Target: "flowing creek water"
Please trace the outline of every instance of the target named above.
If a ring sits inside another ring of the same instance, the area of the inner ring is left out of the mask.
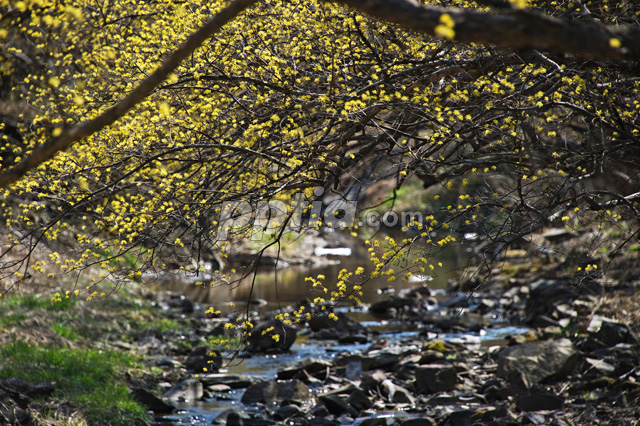
[[[364,262],[360,256],[330,256],[326,264],[310,266],[292,266],[284,268],[263,270],[257,274],[252,290],[250,279],[236,285],[206,286],[196,286],[191,283],[171,283],[169,288],[173,291],[180,292],[193,301],[208,306],[222,306],[231,300],[241,307],[249,299],[261,302],[251,306],[253,310],[264,312],[291,305],[305,298],[314,296],[304,277],[322,274],[326,277],[325,282],[335,282],[341,269],[353,270]],[[379,335],[366,344],[339,344],[329,341],[311,339],[301,331],[289,354],[273,355],[257,355],[244,359],[232,361],[221,373],[258,376],[267,380],[275,379],[278,371],[311,358],[328,360],[343,352],[361,352],[366,350],[374,340],[383,339],[391,346],[425,332],[424,325],[375,316],[364,308],[338,307],[333,311],[345,313]],[[413,288],[426,281],[435,299],[441,301],[455,297],[466,297],[461,294],[450,294],[445,292],[447,281],[458,277],[457,267],[464,262],[465,253],[461,250],[456,250],[438,258],[444,262],[440,274],[412,281],[388,283],[387,277],[367,282],[362,300],[365,306],[383,299],[394,293]],[[245,389],[238,389],[228,392],[213,394],[205,400],[178,404],[179,412],[164,418],[178,425],[208,425],[222,412],[228,409],[249,412],[256,408],[242,404],[240,400]],[[436,334],[432,337],[482,348],[503,344],[505,336],[524,333],[527,329],[509,324],[501,317],[494,317],[490,324],[477,332]],[[430,309],[437,313],[446,314],[448,308],[435,303]],[[466,321],[473,323],[477,318],[460,311]]]

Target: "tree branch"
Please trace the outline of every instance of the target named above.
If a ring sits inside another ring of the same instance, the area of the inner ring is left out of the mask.
[[[91,135],[112,124],[123,116],[148,95],[185,59],[189,56],[210,37],[247,8],[258,2],[260,0],[235,0],[214,16],[202,27],[188,38],[178,49],[171,53],[159,67],[122,100],[92,120],[82,122],[65,131],[57,137],[50,140],[40,146],[15,166],[0,175],[0,189],[15,182],[28,172],[51,158],[58,152],[67,148],[77,141]]]
[[[455,41],[469,43],[490,44],[517,49],[533,49],[556,52],[562,52],[595,59],[618,59],[636,61],[640,60],[640,28],[633,26],[608,26],[597,22],[567,21],[543,15],[532,10],[502,9],[497,14],[456,8],[443,8],[419,5],[415,0],[335,0],[376,18],[397,24],[405,28],[432,35],[444,12],[449,14],[455,23]],[[620,43],[620,47],[612,47],[611,39],[617,39]]]

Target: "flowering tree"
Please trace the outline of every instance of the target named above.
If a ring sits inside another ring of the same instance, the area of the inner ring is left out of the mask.
[[[548,226],[567,226],[591,232],[597,242],[614,252],[637,240],[640,103],[637,61],[640,56],[639,8],[631,2],[550,2],[450,1],[442,7],[407,0],[281,1],[236,0],[226,6],[221,2],[79,2],[21,1],[9,4],[4,0],[1,11],[3,120],[0,186],[5,188],[1,208],[3,232],[1,267],[8,286],[29,275],[71,273],[96,264],[104,270],[95,280],[110,276],[133,279],[162,263],[166,253],[185,253],[199,261],[210,259],[229,244],[224,226],[235,202],[285,201],[300,192],[312,201],[315,188],[353,201],[365,185],[393,176],[399,190],[412,175],[421,178],[425,188],[442,187],[448,192],[431,194],[428,215],[409,225],[419,232],[401,242],[390,240],[383,251],[372,246],[373,276],[426,271],[438,262],[423,256],[400,272],[392,264],[418,241],[437,248],[457,242],[460,230],[482,235],[488,242],[481,251],[488,265],[506,248]],[[287,210],[275,226],[304,218],[316,226],[319,216]],[[345,271],[332,297],[339,298],[355,290],[345,285],[354,275]],[[623,242],[609,248],[607,228],[620,228]],[[272,226],[269,245],[278,244],[285,227]],[[31,258],[36,246],[49,251],[47,260]],[[594,269],[590,261],[580,269]]]

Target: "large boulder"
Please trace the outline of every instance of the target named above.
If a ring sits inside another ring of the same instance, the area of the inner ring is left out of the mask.
[[[288,351],[295,341],[297,334],[297,330],[290,326],[284,324],[278,320],[271,320],[259,324],[252,331],[247,343],[246,351],[257,353],[282,353]]]
[[[569,339],[563,338],[557,340],[529,342],[505,348],[499,353],[497,373],[499,377],[507,379],[514,374],[523,373],[533,384],[549,379],[566,375],[575,365],[577,350]]]

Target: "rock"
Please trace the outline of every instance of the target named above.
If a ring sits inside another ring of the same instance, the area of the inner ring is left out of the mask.
[[[475,412],[468,410],[461,410],[459,411],[455,411],[450,414],[448,420],[447,424],[451,426],[472,426],[472,416]]]
[[[555,377],[560,377],[568,373],[573,367],[575,363],[577,351],[572,342],[568,339],[557,339],[559,340],[529,342],[505,348],[499,353],[497,373],[499,377],[508,379],[511,374],[515,372],[523,372],[533,384]]]
[[[369,311],[375,314],[382,314],[387,313],[393,310],[402,310],[416,306],[416,298],[403,297],[394,295],[381,300],[374,303],[369,307]]]
[[[614,346],[620,343],[637,343],[637,338],[625,324],[611,321],[602,321],[601,326],[595,336],[598,340],[609,346]]]
[[[372,401],[364,391],[360,389],[356,389],[351,393],[347,399],[347,401],[352,407],[358,411],[363,411],[368,409],[372,407],[373,405]]]
[[[171,401],[180,401],[184,402],[188,401],[192,402],[201,399],[203,396],[203,385],[200,381],[193,379],[184,379],[172,387],[166,394],[167,398]]]
[[[418,362],[420,364],[430,364],[438,361],[442,361],[445,357],[443,353],[435,350],[426,349],[428,350],[423,351],[421,355],[421,357]]]
[[[361,376],[361,383],[364,389],[371,389],[375,390],[382,382],[388,378],[387,374],[381,370],[376,370],[369,373],[363,373]]]
[[[430,364],[432,365],[421,366],[416,369],[416,387],[419,392],[424,393],[446,392],[454,389],[458,381],[456,369],[452,365],[442,364]]]
[[[526,425],[530,424],[535,425],[541,425],[545,424],[545,416],[539,413],[538,413],[528,412],[530,413],[525,413],[522,419],[522,424]]]
[[[244,419],[248,419],[248,415],[242,413],[236,412],[238,411],[232,409],[228,409],[219,414],[212,422],[212,424],[217,424],[221,425],[226,424],[230,426],[234,425],[238,426],[242,425]]]
[[[332,365],[330,362],[323,360],[317,360],[313,358],[309,358],[300,364],[300,365],[288,368],[278,371],[277,376],[277,380],[288,380],[296,378],[305,381],[310,376],[314,377],[320,380],[324,380],[328,377],[330,369]]]
[[[343,414],[347,414],[355,418],[359,412],[348,403],[346,398],[338,395],[320,395],[318,398],[320,402],[321,402],[326,406],[328,411],[335,416],[339,416]]]
[[[532,325],[537,326],[537,321],[540,316],[548,316],[554,312],[556,306],[563,304],[569,304],[578,296],[568,280],[547,280],[541,279],[530,284],[530,294],[525,307],[525,322]]]
[[[258,377],[249,375],[240,375],[218,374],[206,374],[208,375],[201,376],[200,379],[204,386],[208,388],[217,385],[226,385],[233,389],[246,388],[260,380]]]
[[[309,327],[315,332],[328,329],[333,330],[337,330],[341,336],[348,332],[349,334],[356,333],[366,334],[368,330],[357,321],[347,316],[341,312],[334,314],[336,319],[330,318],[328,313],[315,315],[309,320]]]
[[[359,426],[387,426],[387,422],[386,418],[382,417],[371,417],[363,420],[359,424]]]
[[[291,404],[289,405],[285,405],[279,408],[274,415],[274,419],[282,421],[285,420],[302,415],[303,413],[301,409],[295,405]]]
[[[204,371],[209,372],[217,372],[222,365],[223,360],[221,355],[218,351],[214,351],[205,346],[199,346],[194,348],[185,361],[185,367],[188,371],[200,373]]]
[[[496,310],[497,304],[497,302],[493,300],[484,298],[486,299],[481,299],[478,305],[477,309],[481,314],[485,314],[493,311]]]
[[[459,293],[454,295],[453,295],[446,299],[441,301],[439,304],[442,307],[453,308],[468,307],[472,301],[470,295],[463,293]]]
[[[310,398],[310,394],[308,386],[298,379],[283,381],[267,381],[259,382],[251,386],[246,390],[241,399],[242,403],[264,403],[269,404],[275,402],[280,403],[284,401],[305,401]]]
[[[521,394],[516,397],[516,407],[521,411],[540,411],[549,410],[549,411],[562,409],[564,406],[564,398],[560,396],[547,391],[543,389],[532,389],[531,391]]]
[[[218,384],[214,385],[211,385],[206,387],[207,392],[218,393],[222,393],[229,392],[233,389],[230,386],[222,384]]]
[[[6,393],[2,390],[0,390],[0,424],[5,425],[32,425],[32,419],[29,413],[22,408]]]
[[[380,389],[383,394],[387,399],[389,401],[393,403],[415,405],[415,400],[411,394],[408,390],[398,385],[396,385],[389,379],[385,379],[380,385]]]
[[[589,358],[585,358],[585,362],[588,366],[587,368],[587,372],[593,370],[598,372],[604,375],[613,375],[615,371],[615,367],[608,363],[603,360]]]
[[[541,237],[552,243],[558,243],[575,238],[579,236],[576,232],[565,228],[551,228],[542,233]]]
[[[368,338],[365,334],[345,334],[347,335],[342,335],[338,337],[338,343],[343,344],[362,344],[367,343],[369,339]]]
[[[19,394],[27,399],[44,398],[52,396],[56,388],[53,384],[47,382],[35,383],[26,382],[17,378],[11,378],[4,381],[0,381],[0,389],[4,390],[15,399]]]
[[[175,406],[169,404],[145,389],[137,387],[135,387],[130,389],[134,399],[143,405],[156,414],[166,414],[171,413],[175,410]]]
[[[323,417],[315,417],[308,421],[308,426],[334,426],[339,424],[341,422],[339,422],[335,420],[330,420]]]
[[[414,418],[405,420],[400,423],[400,426],[434,426],[437,424],[435,420],[433,418],[429,417],[417,417],[419,418]]]
[[[248,340],[246,350],[255,353],[282,353],[288,351],[295,341],[298,331],[294,328],[284,324],[278,320],[271,320],[262,323],[252,330],[251,335]]]
[[[363,372],[362,363],[358,361],[353,361],[348,363],[345,372],[345,378],[348,380],[355,381],[360,380]]]

